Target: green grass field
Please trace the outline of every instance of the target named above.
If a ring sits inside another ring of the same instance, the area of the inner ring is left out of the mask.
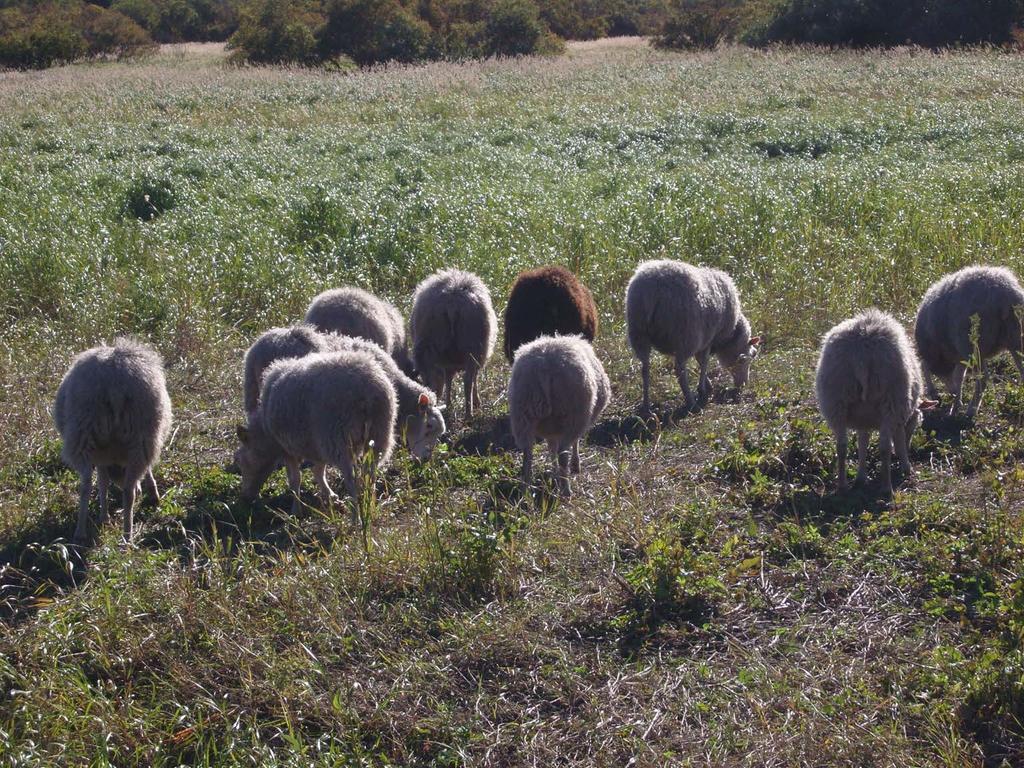
[[[168,50],[148,61],[0,75],[0,564],[0,765],[934,766],[1024,765],[1024,469],[1024,389],[1001,360],[976,423],[934,417],[913,444],[918,480],[887,503],[876,487],[834,496],[834,444],[813,403],[813,366],[820,333],[859,308],[877,304],[910,324],[920,295],[941,274],[976,261],[1024,268],[1024,57],[997,53],[746,51],[670,55],[628,40],[572,45],[563,58],[383,69],[342,76],[300,70],[232,69],[211,45]],[[614,400],[583,451],[584,472],[572,502],[517,500],[504,397],[509,367],[496,356],[483,377],[484,415],[467,424],[454,412],[447,446],[421,467],[397,450],[366,532],[350,529],[345,510],[292,517],[280,472],[254,507],[240,502],[229,466],[241,410],[241,353],[264,328],[297,320],[316,291],[351,282],[382,293],[406,311],[416,282],[442,266],[475,270],[490,285],[499,313],[517,270],[550,261],[571,266],[592,288],[602,313],[598,351],[613,381]],[[138,546],[122,549],[116,521],[84,555],[66,547],[74,526],[77,477],[62,466],[48,408],[73,354],[125,331],[151,340],[165,357],[177,424],[156,473],[165,499],[137,513]],[[666,360],[657,361],[654,392],[665,428],[649,431],[635,418],[640,374],[624,340],[624,285],[639,260],[667,256],[728,269],[765,348],[739,404],[720,400],[686,418]]]

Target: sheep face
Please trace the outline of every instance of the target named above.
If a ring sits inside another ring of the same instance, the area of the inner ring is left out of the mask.
[[[726,363],[726,367],[732,375],[735,388],[742,388],[748,383],[751,365],[758,355],[759,351],[758,345],[760,341],[760,337],[752,337],[749,342],[746,351],[738,355],[734,362],[730,364]]]
[[[429,459],[436,444],[440,438],[446,431],[446,425],[441,410],[425,392],[420,397],[418,405],[418,412],[406,420],[405,427],[405,438],[408,449],[415,459],[422,461]]]
[[[237,430],[238,438],[241,444],[234,454],[234,460],[241,473],[241,497],[247,501],[256,500],[264,483],[277,466],[278,456],[270,440],[260,428],[239,426]]]

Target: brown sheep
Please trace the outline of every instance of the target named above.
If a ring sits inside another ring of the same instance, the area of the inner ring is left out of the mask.
[[[512,363],[515,351],[522,345],[545,335],[580,335],[592,342],[597,335],[598,325],[597,309],[592,294],[570,270],[560,266],[545,266],[520,273],[513,285],[504,314],[504,355]]]

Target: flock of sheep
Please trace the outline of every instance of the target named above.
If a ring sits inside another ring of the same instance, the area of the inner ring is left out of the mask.
[[[388,461],[397,435],[416,459],[427,459],[446,428],[439,397],[450,407],[454,375],[462,373],[466,418],[481,406],[476,383],[496,344],[497,321],[487,286],[472,273],[451,269],[434,274],[416,287],[410,320],[411,356],[402,317],[394,306],[356,287],[329,290],[314,298],[301,325],[268,330],[246,351],[243,398],[248,422],[239,428],[235,460],[242,474],[242,497],[255,500],[269,475],[283,464],[298,507],[301,464],[310,463],[324,505],[336,498],[326,479],[327,466],[337,467],[357,504],[378,468]],[[822,414],[837,438],[837,486],[846,487],[847,430],[858,431],[859,481],[864,480],[869,431],[879,430],[883,486],[891,494],[890,461],[894,447],[905,476],[912,474],[908,446],[923,411],[937,406],[933,375],[944,378],[957,411],[967,367],[980,369],[968,415],[975,415],[986,380],[986,359],[1008,349],[1023,378],[1021,327],[1024,291],[1009,269],[971,266],[941,279],[928,290],[917,313],[916,349],[894,317],[873,308],[836,326],[825,335],[817,368],[816,393]],[[507,396],[512,434],[523,455],[522,481],[531,484],[533,445],[545,439],[555,465],[559,492],[570,495],[570,474],[580,472],[579,442],[608,405],[612,387],[591,345],[599,327],[592,293],[569,271],[560,267],[544,267],[518,275],[504,315],[505,355],[513,363]],[[101,524],[108,518],[108,489],[112,477],[123,487],[124,537],[131,541],[134,503],[144,481],[153,498],[159,496],[152,472],[170,428],[171,410],[161,359],[149,346],[129,338],[78,354],[58,388],[53,416],[63,440],[62,459],[81,475],[76,541],[86,541],[89,503],[96,469]],[[745,384],[760,341],[742,312],[737,289],[727,273],[668,259],[641,263],[627,286],[625,306],[629,342],[642,367],[642,412],[650,413],[650,357],[653,349],[674,358],[676,376],[688,407],[710,395],[709,360],[713,353],[739,388]],[[685,365],[691,357],[699,363],[697,397],[691,390]]]

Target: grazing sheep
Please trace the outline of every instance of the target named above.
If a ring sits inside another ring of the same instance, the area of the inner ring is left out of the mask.
[[[294,496],[293,512],[299,512],[300,470],[302,460],[310,460],[323,503],[329,506],[335,497],[326,480],[326,466],[339,467],[355,504],[361,499],[361,485],[357,470],[368,450],[373,449],[371,480],[376,468],[387,464],[391,454],[397,407],[395,389],[375,357],[367,352],[313,353],[301,358],[280,360],[270,367],[264,378],[259,405],[249,416],[248,426],[238,428],[240,447],[234,456],[242,474],[242,497],[251,501],[256,499],[266,479],[281,461],[286,467],[289,484]]]
[[[741,311],[739,295],[730,276],[721,270],[698,267],[674,260],[656,260],[640,263],[629,282],[626,293],[626,317],[629,342],[642,367],[642,407],[644,412],[650,412],[650,356],[652,348],[674,357],[676,375],[689,409],[696,403],[689,386],[685,365],[689,358],[696,357],[700,367],[698,394],[702,397],[710,396],[711,384],[707,374],[710,353],[715,353],[722,366],[731,371],[736,389],[744,386],[748,379],[751,362],[757,356],[760,337],[751,337],[750,324]]]
[[[1020,374],[1024,378],[1020,313],[1024,307],[1024,292],[1014,274],[1007,268],[973,266],[945,276],[928,289],[918,310],[915,328],[915,341],[924,366],[929,397],[938,398],[932,375],[943,378],[953,398],[949,413],[954,414],[962,404],[962,389],[968,365],[976,360],[981,369],[975,383],[975,391],[967,412],[969,418],[976,415],[987,379],[986,359],[1003,351],[1009,351]],[[977,350],[972,336],[972,320],[979,317],[976,334]]]
[[[75,542],[84,543],[87,537],[88,507],[94,467],[97,473],[101,526],[108,518],[107,494],[112,470],[123,473],[122,481],[124,509],[123,531],[126,540],[132,540],[134,503],[143,479],[153,499],[159,501],[159,493],[152,474],[171,426],[172,412],[161,358],[153,349],[133,339],[117,338],[112,346],[99,345],[76,356],[58,388],[53,413],[54,421],[63,441],[62,459],[81,476],[78,520],[74,536]]]
[[[256,409],[265,371],[273,363],[280,359],[297,358],[318,352],[333,351],[328,341],[333,338],[346,338],[321,333],[308,323],[295,326],[270,329],[260,336],[249,348],[245,354],[243,380],[244,407],[247,414]]]
[[[534,443],[538,437],[546,440],[557,470],[559,490],[563,496],[570,496],[569,467],[575,474],[580,472],[579,441],[600,416],[610,399],[610,382],[590,343],[577,336],[543,336],[518,348],[512,369],[508,392],[511,429],[518,448],[523,451],[522,480],[528,486],[532,478],[532,455]]]
[[[496,339],[497,320],[488,290],[480,278],[471,273],[452,269],[434,274],[421,282],[415,291],[410,323],[415,367],[429,386],[450,405],[452,379],[457,371],[463,371],[466,419],[471,417],[475,408],[481,407],[476,378],[492,353]]]
[[[921,412],[935,405],[922,399],[923,382],[919,364],[905,331],[893,317],[876,309],[870,309],[837,325],[824,336],[816,373],[816,392],[820,410],[837,440],[837,484],[840,489],[846,488],[847,429],[855,429],[858,434],[858,484],[866,478],[866,456],[870,431],[879,429],[883,486],[891,494],[891,453],[894,446],[905,476],[911,477],[913,473],[908,454],[912,434],[921,421]]]
[[[570,270],[560,266],[547,266],[520,273],[511,290],[504,314],[504,353],[507,360],[512,363],[518,347],[543,335],[581,335],[592,342],[598,331],[597,309],[592,294]]]
[[[403,318],[395,306],[362,289],[351,287],[343,287],[322,292],[313,299],[306,313],[305,322],[312,325],[319,331],[361,338],[374,342],[391,355],[406,374],[410,375],[414,373],[407,349]]]
[[[428,459],[438,440],[446,431],[444,419],[433,392],[406,375],[392,358],[378,345],[364,339],[319,332],[310,325],[299,325],[289,328],[275,328],[266,332],[250,347],[245,356],[244,379],[245,407],[248,414],[257,408],[264,373],[271,364],[281,359],[297,358],[320,352],[362,351],[374,356],[395,388],[398,401],[398,426],[400,434],[404,434],[408,450],[418,459]]]

